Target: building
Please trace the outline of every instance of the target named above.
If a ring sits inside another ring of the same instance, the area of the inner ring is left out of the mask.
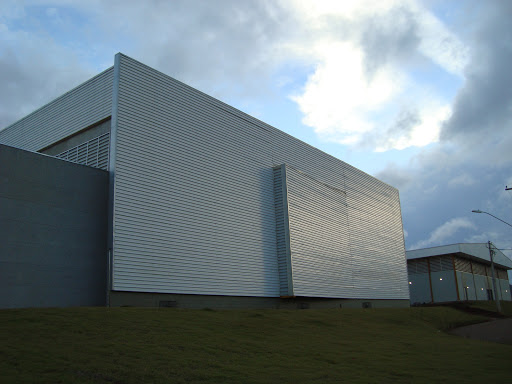
[[[482,244],[457,244],[407,251],[407,261],[411,304],[473,300],[493,300],[497,297],[501,300],[511,301],[510,287],[507,270],[512,269],[512,261],[496,248],[493,258],[497,292],[494,291],[492,279],[491,261],[488,243]]]
[[[103,260],[106,279],[104,283],[106,305],[129,305],[207,307],[405,306],[409,305],[405,252],[398,190],[331,156],[277,129],[122,54],[116,54],[113,66],[15,123],[0,132],[0,150],[12,157],[42,158],[47,167],[98,168],[96,179],[107,178],[108,197],[101,201],[100,191],[89,192],[85,183],[78,209],[97,203],[102,209],[89,223],[106,221],[106,231],[95,231],[95,239],[75,237],[73,248],[81,252],[80,258]],[[0,282],[17,300],[3,300],[2,306],[39,306],[42,299],[29,296],[36,285],[48,283],[46,274],[25,276],[24,271],[46,263],[40,249],[30,248],[17,235],[1,233],[3,276]],[[41,177],[46,171],[19,165],[24,163],[10,160],[3,168],[10,168],[11,179],[4,177],[3,182],[14,184],[17,175]],[[64,242],[50,240],[53,264],[70,264],[70,253],[55,246]],[[68,287],[57,276],[52,275],[53,290],[67,291]],[[105,241],[102,251],[83,248],[86,241],[100,244]],[[37,225],[45,220],[46,209],[33,208],[34,214],[40,214]],[[66,223],[74,216],[61,208],[59,217]],[[98,285],[84,274],[82,286]],[[12,193],[2,202],[9,205],[18,198]],[[58,184],[75,182],[63,174]],[[54,229],[67,229],[69,224],[55,223]],[[17,218],[17,207],[13,207],[9,219]],[[91,304],[74,298],[76,306]],[[53,297],[53,305],[61,305],[59,298]],[[27,185],[45,181],[24,180]],[[62,194],[62,189],[47,194]],[[98,266],[93,274],[102,274]]]

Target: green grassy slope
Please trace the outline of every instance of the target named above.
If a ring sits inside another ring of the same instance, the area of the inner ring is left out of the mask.
[[[127,383],[187,383],[191,382],[214,383],[388,383],[476,382],[509,379],[511,346],[469,340],[446,334],[440,330],[453,326],[482,321],[478,317],[446,308],[432,308],[348,310],[305,310],[229,311],[121,308],[79,308],[75,309],[0,310],[0,382]]]
[[[494,301],[472,301],[468,303],[472,307],[481,309],[493,312],[497,312],[496,302]],[[501,305],[502,314],[507,317],[512,317],[512,302],[510,301],[500,301]]]

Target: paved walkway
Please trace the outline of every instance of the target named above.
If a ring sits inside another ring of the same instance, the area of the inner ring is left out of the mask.
[[[486,322],[452,329],[449,333],[468,338],[475,339],[512,345],[512,318],[508,318],[504,319],[496,319]]]

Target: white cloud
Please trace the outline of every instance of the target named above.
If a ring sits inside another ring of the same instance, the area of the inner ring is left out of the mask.
[[[425,57],[447,72],[461,77],[469,57],[467,48],[436,16],[416,2],[404,0],[383,2],[377,7],[364,1],[298,3],[297,15],[306,29],[312,31],[304,42],[287,42],[291,52],[294,44],[298,45],[295,52],[316,63],[314,72],[309,76],[301,93],[292,96],[304,116],[302,122],[313,128],[322,139],[352,146],[369,147],[381,152],[393,149],[403,149],[413,146],[422,147],[438,141],[442,124],[451,117],[451,108],[440,94],[444,91],[431,88],[407,74],[418,66],[430,65],[423,62]],[[396,131],[394,126],[401,113],[414,108],[417,117],[415,123]]]
[[[470,174],[466,173],[462,173],[449,181],[449,185],[452,187],[464,186],[468,186],[472,185],[476,183],[476,181]]]
[[[413,245],[410,249],[416,249],[425,247],[430,246],[442,245],[444,241],[448,239],[461,229],[476,229],[476,227],[469,219],[462,217],[454,218],[446,222],[437,228],[431,233],[429,238],[425,240],[422,240]]]
[[[470,56],[469,48],[459,40],[457,36],[453,33],[437,18],[430,12],[416,3],[413,6],[418,22],[419,33],[421,36],[421,41],[419,45],[419,51],[445,70],[462,77]]]
[[[355,19],[366,16],[380,14],[387,12],[391,8],[405,2],[401,0],[383,0],[376,2],[373,0],[346,0],[342,1],[336,0],[321,0],[317,1],[291,0],[283,3],[293,4],[293,8],[304,17],[310,20],[311,23],[319,23],[321,17],[334,15],[338,16],[342,16],[349,19]]]
[[[484,233],[477,234],[470,236],[465,239],[465,242],[472,243],[485,243],[491,239],[494,241],[500,237],[500,234],[496,232],[482,232]],[[501,246],[501,244],[498,245]]]
[[[44,9],[49,22],[58,23],[63,32],[79,36],[76,41],[87,41],[78,47],[72,46],[74,39],[66,42],[78,59],[121,51],[196,87],[228,101],[245,99],[238,106],[269,92],[271,75],[280,67],[294,61],[313,68],[304,84],[297,84],[294,78],[289,88],[298,89],[302,85],[302,91],[292,96],[303,115],[303,123],[313,128],[319,137],[324,140],[381,151],[427,145],[438,140],[440,123],[450,115],[449,107],[433,92],[427,93],[407,72],[420,56],[427,57],[447,71],[459,73],[465,62],[464,47],[450,31],[431,13],[414,0],[391,0],[387,1],[353,0],[308,1],[296,0],[245,2],[219,0],[219,3],[176,1],[171,4],[156,1],[148,4],[94,1],[71,6],[65,1],[52,1]],[[395,130],[395,123],[405,107],[416,110],[417,124],[407,126],[406,130]],[[10,19],[26,14],[25,19],[34,20],[30,3],[18,6],[16,2],[9,2]],[[116,21],[106,15],[117,14]]]
[[[299,106],[304,115],[303,123],[314,128],[316,133],[323,137],[345,144],[352,144],[359,139],[361,134],[375,129],[374,123],[366,118],[367,114],[379,109],[384,102],[393,96],[401,81],[399,73],[392,73],[390,68],[383,68],[369,80],[365,76],[362,50],[349,43],[332,42],[318,47],[317,51],[321,61],[313,74],[309,77],[302,94],[292,98]]]
[[[383,152],[392,149],[396,149],[400,150],[405,149],[411,146],[422,147],[438,142],[441,129],[441,124],[449,118],[451,114],[451,108],[446,105],[437,105],[426,102],[420,103],[422,107],[417,112],[417,120],[406,129],[402,130],[397,130],[397,121],[393,122],[386,131],[375,134],[375,141],[377,144],[374,151]],[[399,134],[392,134],[396,129]]]
[[[79,60],[77,52],[59,44],[49,36],[38,34],[37,32],[18,30],[10,30],[7,25],[4,25],[0,47],[0,98],[0,130],[4,127],[77,85],[95,73]]]

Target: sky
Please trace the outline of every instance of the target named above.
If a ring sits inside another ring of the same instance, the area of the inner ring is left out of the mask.
[[[401,0],[351,1],[263,0],[45,1],[1,0],[0,9],[0,130],[113,64],[115,53],[121,52],[246,112],[398,188],[400,193],[406,250],[464,242],[492,242],[499,248],[512,249],[512,227],[488,215],[470,212],[478,208],[512,224],[512,192],[504,189],[512,184],[512,30],[509,21],[512,10],[512,0],[433,0],[429,1]]]

